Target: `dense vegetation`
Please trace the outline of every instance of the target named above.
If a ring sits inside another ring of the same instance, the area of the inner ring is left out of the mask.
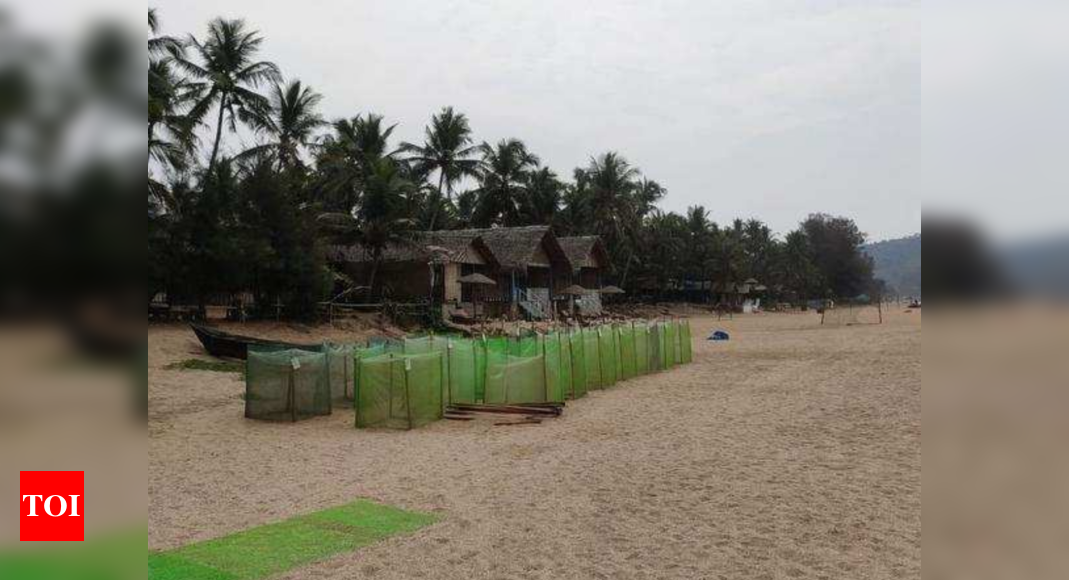
[[[907,237],[883,241],[865,245],[862,250],[874,260],[874,274],[887,283],[889,291],[903,297],[922,297],[922,245],[921,234]]]
[[[691,207],[684,216],[657,208],[667,191],[615,151],[596,155],[566,178],[551,170],[518,138],[478,143],[466,115],[447,106],[435,115],[421,143],[397,143],[391,138],[396,125],[371,112],[359,112],[348,118],[326,120],[316,111],[322,96],[297,79],[284,80],[278,67],[260,56],[262,37],[242,20],[212,20],[203,35],[181,39],[160,34],[155,12],[150,10],[148,138],[149,148],[149,292],[167,291],[172,298],[201,303],[233,292],[250,291],[261,305],[285,304],[291,315],[307,314],[329,291],[333,282],[321,248],[330,239],[362,243],[376,255],[388,244],[425,229],[551,224],[559,235],[598,234],[604,239],[613,262],[612,281],[630,291],[710,300],[712,293],[686,281],[710,281],[721,286],[755,278],[781,298],[852,297],[872,289],[872,263],[859,250],[866,237],[850,219],[814,214],[781,239],[758,219],[717,225],[703,206]],[[257,143],[233,155],[225,140],[241,126],[256,134]]]

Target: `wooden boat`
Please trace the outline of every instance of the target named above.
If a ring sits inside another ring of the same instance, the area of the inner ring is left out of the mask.
[[[214,356],[222,358],[246,359],[249,346],[260,347],[271,350],[295,349],[318,352],[322,350],[322,345],[302,344],[268,340],[240,335],[231,334],[216,328],[196,323],[189,323],[192,329],[208,353]]]

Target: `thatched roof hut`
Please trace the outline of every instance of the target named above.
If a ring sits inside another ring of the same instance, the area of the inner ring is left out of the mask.
[[[559,242],[567,255],[573,267],[577,271],[583,268],[592,268],[607,270],[611,267],[609,256],[604,244],[599,236],[574,236],[559,238]]]
[[[493,253],[479,236],[462,235],[449,231],[419,232],[409,241],[391,243],[383,249],[382,263],[410,262],[429,263],[486,264],[496,269],[499,265]],[[369,249],[359,244],[346,246],[336,245],[327,247],[327,258],[329,262],[344,263],[363,263],[372,261],[372,255]]]
[[[554,264],[562,264],[567,267],[573,267],[559,241],[552,233],[549,226],[526,226],[460,230],[448,232],[448,234],[459,237],[480,238],[493,255],[502,270],[521,270],[531,266],[540,267],[549,267]]]

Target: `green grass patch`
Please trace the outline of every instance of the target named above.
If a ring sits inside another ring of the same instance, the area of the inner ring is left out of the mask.
[[[195,370],[220,372],[245,373],[245,363],[237,361],[207,360],[201,359],[187,359],[182,361],[169,364],[164,367],[165,370]]]
[[[340,553],[354,550],[396,534],[410,533],[438,521],[435,515],[406,511],[365,500],[359,500],[353,503],[276,523],[254,528],[227,536],[190,545],[165,552],[149,553],[148,580],[253,580],[284,572]]]
[[[145,561],[146,530],[142,528],[119,534],[112,534],[101,537],[88,537],[85,542],[42,543],[28,543],[16,549],[6,548],[0,551],[0,579],[25,580],[106,580],[144,577]]]

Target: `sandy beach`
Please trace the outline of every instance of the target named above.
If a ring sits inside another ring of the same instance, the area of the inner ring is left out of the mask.
[[[179,325],[149,327],[149,550],[175,547],[367,497],[399,507],[439,513],[440,524],[295,570],[280,579],[410,579],[555,578],[658,579],[900,578],[921,576],[921,313],[892,309],[883,325],[820,326],[817,313],[743,315],[729,320],[694,316],[694,364],[627,381],[569,403],[562,417],[535,425],[501,427],[484,420],[467,423],[442,421],[411,432],[354,430],[352,410],[339,408],[330,416],[288,425],[244,420],[240,374],[164,369],[167,364],[205,355],[192,332]],[[264,326],[261,335],[300,340],[300,333]],[[714,329],[726,329],[733,338],[728,343],[702,340]],[[347,339],[341,330],[328,338]]]

